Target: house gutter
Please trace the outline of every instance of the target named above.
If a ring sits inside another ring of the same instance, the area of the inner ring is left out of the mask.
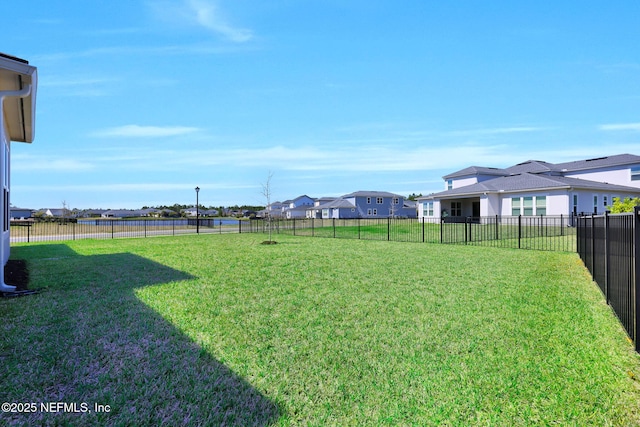
[[[0,91],[0,126],[3,134],[6,128],[4,121],[4,104],[5,98],[14,97],[22,99],[29,96],[32,91],[33,84],[31,82],[19,90],[7,91]],[[16,287],[11,285],[7,285],[4,280],[4,262],[2,262],[2,266],[0,268],[0,292],[12,292],[16,290]],[[5,245],[3,241],[0,245],[0,260],[4,260],[5,254]],[[10,135],[5,135],[7,141],[10,140]],[[8,199],[5,203],[9,203]],[[21,81],[22,86],[22,78]]]

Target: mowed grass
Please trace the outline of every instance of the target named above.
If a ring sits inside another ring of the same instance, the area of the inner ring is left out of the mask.
[[[36,296],[1,301],[0,400],[4,402],[72,402],[109,405],[110,413],[0,413],[0,424],[35,425],[452,425],[506,426],[529,425],[624,426],[640,424],[640,359],[576,254],[459,246],[277,236],[278,245],[260,245],[265,235],[237,234],[73,242],[12,247],[12,257],[29,260],[32,287],[47,288]]]

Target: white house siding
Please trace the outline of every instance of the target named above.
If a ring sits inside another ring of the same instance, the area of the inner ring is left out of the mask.
[[[640,181],[631,181],[631,166],[616,170],[604,169],[589,171],[567,172],[564,176],[575,178],[590,180],[600,182],[605,182],[612,184],[628,186],[640,188]],[[640,164],[635,166],[640,168]]]
[[[502,202],[500,196],[497,194],[488,194],[481,197],[480,200],[480,216],[491,216],[500,215]]]
[[[10,251],[9,213],[10,199],[9,201],[10,173],[10,161],[9,157],[10,141],[8,135],[8,130],[4,121],[2,120],[3,126],[0,126],[0,130],[1,134],[0,139],[0,186],[2,190],[2,194],[0,197],[0,211],[2,212],[1,239],[3,247],[2,254],[2,264],[5,265],[9,258]]]
[[[537,208],[536,203],[538,197],[545,197],[546,201],[545,205],[546,211],[545,216],[551,216],[568,215],[569,211],[567,194],[560,191],[542,191],[538,192],[503,193],[500,202],[501,206],[499,210],[501,216],[512,216],[512,199],[516,198],[533,197],[533,205]],[[537,209],[534,210],[534,214],[538,216]],[[522,208],[522,200],[521,201],[521,210]]]
[[[458,178],[453,179],[452,186],[453,190],[454,189],[474,184],[478,182],[479,182],[478,177],[474,176],[470,177],[466,177]],[[446,186],[446,181],[445,184],[445,189],[447,189]]]

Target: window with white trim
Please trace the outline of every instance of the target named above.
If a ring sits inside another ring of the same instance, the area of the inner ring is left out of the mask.
[[[631,167],[630,172],[630,177],[631,181],[639,181],[640,179],[640,166],[634,166],[636,167]]]
[[[525,197],[523,197],[523,215],[528,216],[532,216],[534,215],[533,206],[533,197],[529,196]]]
[[[461,202],[451,202],[451,215],[457,217],[463,216],[462,215],[462,213]]]
[[[447,179],[445,186],[446,190],[450,190],[453,189],[453,180],[449,179],[448,181]]]
[[[369,208],[367,211],[367,215],[371,216],[372,214],[372,209]]]
[[[376,199],[376,203],[379,204],[383,204],[383,198],[381,197],[377,197]]]
[[[434,214],[434,202],[424,202],[423,205],[423,216],[433,216]]]
[[[373,214],[374,216],[377,215],[377,209],[373,209]]]
[[[371,204],[371,197],[367,197],[367,204]]]
[[[511,198],[512,217],[521,215],[526,216],[542,216],[546,215],[546,196],[525,196],[521,197],[515,197]]]
[[[519,197],[513,197],[511,202],[512,212],[512,216],[519,216],[521,213],[521,198]]]
[[[536,196],[536,205],[535,203],[536,209],[536,215],[539,216],[545,216],[546,214],[546,196]]]

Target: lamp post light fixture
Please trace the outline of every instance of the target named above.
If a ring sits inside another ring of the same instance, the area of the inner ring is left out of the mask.
[[[195,187],[196,195],[196,226],[197,234],[199,234],[199,199],[198,197],[200,189],[197,185],[197,187]]]

